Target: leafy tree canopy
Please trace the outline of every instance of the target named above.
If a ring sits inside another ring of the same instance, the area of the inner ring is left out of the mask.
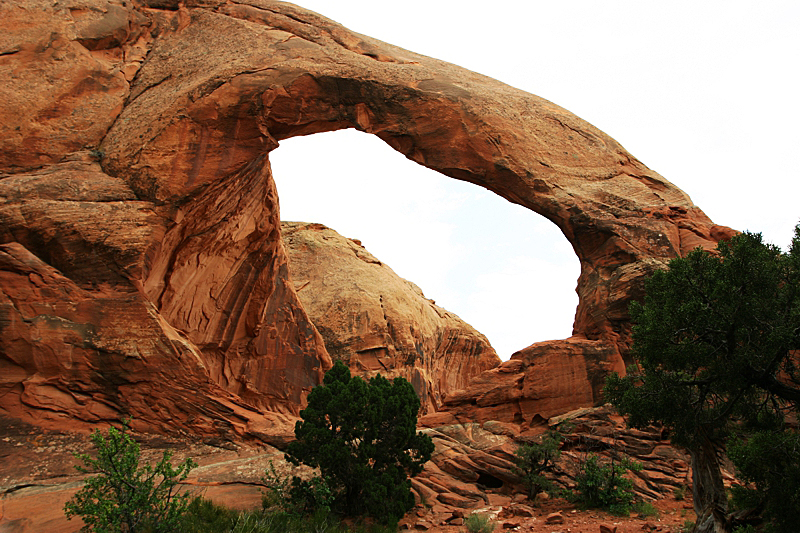
[[[351,516],[369,515],[387,522],[395,521],[412,508],[414,503],[409,477],[418,474],[429,459],[434,448],[431,438],[415,431],[420,402],[412,386],[404,378],[396,378],[391,382],[379,375],[366,382],[358,377],[351,377],[349,369],[338,360],[334,367],[326,373],[323,385],[314,388],[308,398],[308,407],[301,412],[302,421],[298,421],[295,428],[296,441],[290,443],[286,457],[293,464],[303,463],[319,468],[321,475],[333,492],[333,509]]]
[[[672,442],[686,447],[692,455],[693,487],[698,518],[696,531],[730,530],[731,525],[719,462],[732,434],[744,436],[736,455],[740,472],[752,470],[746,463],[755,456],[744,450],[749,446],[764,446],[758,432],[782,432],[791,437],[794,432],[786,426],[786,416],[800,406],[800,376],[797,369],[800,346],[800,225],[787,255],[776,247],[763,242],[760,234],[743,233],[719,244],[716,255],[697,249],[684,258],[671,260],[668,270],[658,271],[646,282],[644,303],[633,302],[630,313],[634,322],[632,354],[637,364],[624,378],[614,374],[607,382],[605,394],[635,428],[658,422],[671,429]],[[780,493],[775,487],[763,487],[765,495]],[[782,483],[779,475],[770,480],[771,485]],[[771,441],[776,446],[797,439]]]

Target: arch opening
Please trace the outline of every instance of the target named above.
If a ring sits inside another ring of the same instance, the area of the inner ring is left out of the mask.
[[[360,240],[368,251],[392,268],[397,274],[419,286],[427,298],[460,317],[488,338],[502,360],[535,342],[570,337],[578,299],[574,289],[580,273],[580,263],[566,238],[555,225],[539,214],[504,199],[491,191],[451,178],[406,159],[376,137],[350,128],[283,140],[269,156],[280,200],[281,220],[321,223],[346,237]]]

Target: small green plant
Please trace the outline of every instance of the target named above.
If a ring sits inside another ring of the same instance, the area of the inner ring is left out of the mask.
[[[656,518],[659,516],[659,512],[653,504],[649,502],[640,501],[633,504],[631,508],[641,518]]]
[[[676,487],[673,491],[673,493],[675,500],[682,501],[685,499],[687,487],[684,485],[680,485],[682,486]]]
[[[695,522],[690,520],[686,520],[681,531],[681,533],[691,533],[695,526]]]
[[[121,429],[109,428],[107,436],[96,430],[90,437],[97,451],[96,458],[86,454],[75,455],[86,466],[75,466],[81,473],[98,474],[87,479],[83,487],[66,503],[64,510],[68,519],[77,516],[81,517],[85,524],[81,531],[101,533],[133,533],[143,531],[150,533],[165,533],[175,531],[182,515],[188,507],[190,496],[188,492],[178,493],[177,484],[186,478],[196,463],[189,458],[175,469],[171,462],[172,452],[165,451],[160,461],[154,466],[148,465],[140,466],[140,447],[128,434],[128,421],[123,421]]]
[[[492,533],[495,528],[494,522],[488,514],[472,512],[465,520],[465,525],[468,533]]]
[[[201,497],[195,497],[189,504],[181,519],[180,526],[176,529],[182,533],[218,533],[231,531],[237,521],[239,514],[238,512],[216,504],[208,500]]]
[[[642,468],[641,464],[627,459],[613,460],[606,464],[601,463],[598,456],[594,454],[590,454],[576,477],[577,489],[577,500],[581,502],[587,507],[598,508],[608,510],[611,514],[625,515],[630,512],[634,498],[633,487],[633,481],[623,476],[628,471],[638,471]]]
[[[341,522],[339,517],[331,513],[319,510],[309,515],[300,515],[278,511],[245,511],[238,513],[231,527],[223,528],[215,528],[211,527],[190,532],[194,533],[335,533],[396,533],[396,528],[379,524],[350,524]]]
[[[275,467],[274,463],[271,459],[262,479],[265,488],[262,494],[262,507],[266,510],[285,510],[289,500],[290,481],[288,477],[280,474]]]
[[[289,492],[291,508],[293,512],[303,515],[310,515],[318,512],[329,513],[334,499],[333,492],[325,479],[321,477],[316,476],[308,480],[304,480],[296,476],[293,477],[291,487]]]
[[[274,463],[271,459],[262,479],[265,489],[262,494],[262,507],[265,511],[280,512],[296,516],[309,516],[319,512],[326,514],[330,512],[333,501],[333,492],[325,479],[319,476],[306,480],[294,475],[290,481],[288,477],[279,473],[275,467]]]
[[[542,436],[538,442],[525,443],[518,447],[515,452],[514,464],[512,472],[522,478],[531,499],[535,498],[537,494],[553,487],[553,482],[546,478],[545,474],[553,470],[556,461],[560,455],[559,447],[563,437],[558,431],[549,431]]]

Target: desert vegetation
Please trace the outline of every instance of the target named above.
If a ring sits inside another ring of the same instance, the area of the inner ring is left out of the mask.
[[[280,476],[271,462],[264,476],[265,489],[262,510],[238,513],[178,490],[178,485],[196,465],[190,458],[174,468],[168,451],[155,466],[140,463],[139,445],[127,434],[128,423],[123,421],[121,429],[111,427],[106,435],[98,431],[92,435],[97,457],[86,454],[78,456],[84,464],[78,471],[93,474],[78,493],[64,506],[67,517],[79,516],[85,523],[84,531],[98,533],[167,533],[175,531],[205,533],[236,532],[311,531],[394,530],[397,522],[415,504],[408,477],[419,473],[434,451],[430,437],[416,432],[416,425],[420,402],[410,384],[404,378],[395,378],[392,383],[379,375],[367,381],[351,376],[347,366],[338,361],[326,374],[322,385],[314,388],[295,428],[295,440],[290,444],[286,458],[293,465],[306,464],[317,473],[307,478]],[[369,526],[353,526],[352,520],[369,517]],[[349,525],[341,525],[341,518],[352,519]]]
[[[684,258],[672,259],[667,270],[655,272],[645,285],[645,302],[631,304],[631,314],[634,321],[632,353],[637,363],[624,378],[614,374],[608,381],[604,392],[634,428],[659,423],[669,430],[672,442],[689,450],[692,458],[694,506],[698,516],[693,532],[748,530],[762,522],[763,530],[784,533],[796,531],[800,518],[800,437],[795,420],[800,403],[800,377],[797,358],[800,348],[800,224],[787,254],[763,241],[760,234],[744,233],[720,242],[714,254],[697,249]],[[732,460],[742,484],[726,491],[722,477],[722,459],[726,455]]]
[[[189,504],[190,493],[178,489],[179,482],[185,480],[195,463],[190,458],[175,467],[171,463],[171,453],[166,451],[156,465],[140,464],[140,446],[128,435],[128,421],[123,421],[120,429],[111,427],[106,435],[96,430],[91,437],[97,455],[81,454],[77,457],[85,464],[76,468],[81,472],[94,474],[65,506],[65,513],[68,518],[79,516],[85,525],[82,531],[100,533],[131,532],[166,533],[176,530]]]

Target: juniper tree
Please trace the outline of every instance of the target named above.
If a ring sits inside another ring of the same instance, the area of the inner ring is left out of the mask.
[[[326,373],[323,384],[314,388],[308,396],[308,405],[301,413],[302,420],[296,423],[295,431],[296,441],[290,443],[286,457],[293,464],[303,463],[319,469],[322,477],[333,492],[333,509],[349,516],[368,515],[386,522],[394,522],[414,506],[409,477],[418,474],[429,459],[434,447],[430,437],[415,431],[420,402],[412,386],[404,378],[396,378],[391,382],[379,375],[366,382],[359,377],[351,377],[349,369],[338,360],[334,367]]]
[[[612,375],[605,388],[606,398],[628,417],[629,424],[638,428],[657,421],[670,429],[672,442],[690,450],[697,532],[731,531],[732,523],[721,473],[721,463],[731,437],[740,435],[733,458],[744,478],[760,484],[763,505],[773,502],[778,508],[799,505],[800,487],[789,477],[796,467],[774,472],[768,480],[752,467],[766,448],[763,434],[781,434],[787,438],[768,440],[778,458],[798,458],[798,453],[785,447],[797,442],[797,433],[786,425],[785,418],[800,405],[800,376],[796,367],[800,348],[800,224],[788,253],[763,242],[760,234],[743,233],[719,244],[715,255],[698,249],[669,263],[669,269],[655,272],[645,284],[645,302],[631,304],[631,316],[634,323],[632,354],[638,365],[624,377]],[[783,518],[773,514],[765,518],[780,529]]]

